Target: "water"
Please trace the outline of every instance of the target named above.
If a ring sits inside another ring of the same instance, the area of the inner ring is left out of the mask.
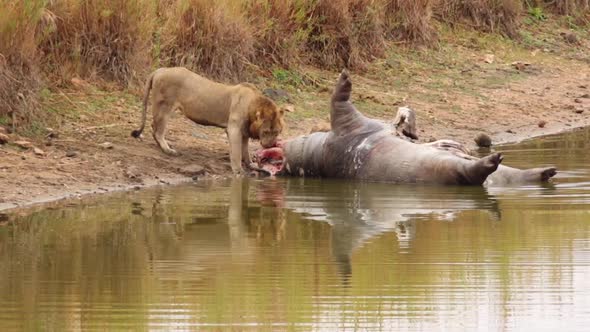
[[[25,330],[58,331],[95,330],[217,330],[256,331],[305,330],[502,331],[586,331],[590,317],[590,130],[504,147],[506,164],[521,167],[555,164],[561,171],[552,184],[504,188],[401,186],[307,179],[291,179],[206,182],[179,187],[118,194],[91,200],[74,201],[51,208],[0,216],[0,331]]]

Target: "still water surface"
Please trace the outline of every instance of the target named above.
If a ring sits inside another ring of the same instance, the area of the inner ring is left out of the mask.
[[[57,331],[84,330],[293,330],[514,331],[587,331],[590,319],[590,130],[503,147],[508,165],[527,167],[555,164],[561,171],[551,184],[508,188],[487,188],[404,186],[307,179],[230,180],[112,195],[89,201],[75,201],[53,208],[5,216],[0,231],[0,331],[23,330]]]

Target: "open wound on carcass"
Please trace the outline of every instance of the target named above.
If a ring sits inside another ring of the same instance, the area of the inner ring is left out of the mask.
[[[258,165],[259,168],[273,175],[277,174],[283,169],[284,163],[284,152],[282,147],[276,147],[258,150],[255,155],[255,161]]]

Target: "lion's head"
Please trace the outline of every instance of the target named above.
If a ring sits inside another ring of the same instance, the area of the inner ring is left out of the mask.
[[[276,145],[278,137],[282,132],[284,127],[284,119],[283,121],[284,112],[292,112],[292,107],[278,107],[273,101],[266,97],[262,96],[258,96],[250,105],[250,119],[249,132],[250,138],[259,139],[262,147],[269,148]]]

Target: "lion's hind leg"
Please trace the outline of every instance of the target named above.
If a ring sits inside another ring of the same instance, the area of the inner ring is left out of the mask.
[[[154,138],[163,152],[169,155],[176,156],[180,154],[177,151],[171,148],[165,138],[167,130],[167,124],[171,114],[178,107],[175,105],[173,105],[165,101],[161,101],[154,104],[153,115],[153,124],[152,122],[153,136]]]

